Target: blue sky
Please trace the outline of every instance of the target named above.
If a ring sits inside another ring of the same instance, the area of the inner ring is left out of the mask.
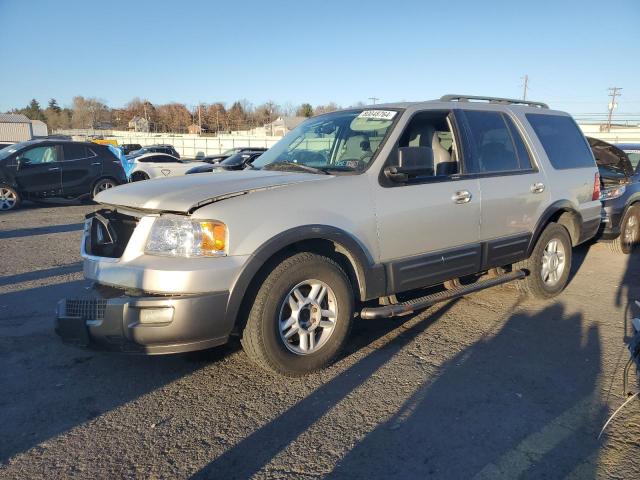
[[[530,97],[576,114],[606,111],[608,86],[623,87],[618,112],[640,113],[640,0],[470,1],[459,0],[419,1],[252,1],[150,1],[0,0],[0,111],[26,105],[32,97],[44,104],[51,96],[66,106],[75,94],[100,98],[116,108],[136,96],[158,103],[177,101],[192,105],[201,102],[231,102],[242,97],[257,105],[265,101],[320,104],[334,101],[344,107],[374,96],[386,101],[431,99],[446,93],[460,93],[519,97],[522,93],[522,78],[526,73],[530,79]]]

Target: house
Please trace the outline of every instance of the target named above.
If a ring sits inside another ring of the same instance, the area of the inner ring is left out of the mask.
[[[192,124],[188,126],[188,133],[191,134],[198,134],[198,135],[202,133],[203,129],[202,127],[196,124]]]
[[[5,142],[19,142],[29,140],[33,137],[31,121],[24,114],[0,114],[0,141]]]
[[[128,127],[129,131],[140,132],[144,132],[148,133],[150,130],[150,122],[146,118],[138,116],[134,116],[128,123]]]
[[[284,136],[290,131],[295,128],[300,124],[308,118],[304,117],[299,117],[295,116],[293,117],[279,117],[271,123],[265,124],[264,129],[265,127],[266,134],[272,136]]]
[[[31,120],[32,129],[32,133],[33,137],[44,137],[48,136],[48,128],[46,123],[40,120]]]

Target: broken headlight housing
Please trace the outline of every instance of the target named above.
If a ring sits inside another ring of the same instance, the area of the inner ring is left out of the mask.
[[[600,200],[603,201],[615,199],[620,197],[625,194],[626,188],[623,184],[622,186],[610,187],[612,188],[603,189],[600,196]]]

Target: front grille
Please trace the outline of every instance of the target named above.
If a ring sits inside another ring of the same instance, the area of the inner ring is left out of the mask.
[[[67,317],[80,318],[87,320],[102,320],[105,315],[107,300],[103,299],[75,299],[73,300],[66,300],[66,305],[65,312]]]
[[[109,210],[103,209],[87,216],[87,220],[91,220],[85,235],[85,250],[88,254],[101,257],[120,258],[122,255],[138,223],[138,218],[120,213],[114,210]]]

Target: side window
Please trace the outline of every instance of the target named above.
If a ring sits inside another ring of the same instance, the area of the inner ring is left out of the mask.
[[[531,125],[542,145],[550,162],[555,169],[564,169],[594,167],[595,163],[593,154],[585,138],[572,118],[568,116],[537,114],[526,114],[527,119]]]
[[[54,146],[44,146],[40,147],[36,147],[28,150],[20,155],[20,159],[29,161],[32,164],[39,164],[55,162],[57,161],[57,148]]]
[[[80,144],[68,143],[70,144],[63,144],[64,160],[67,161],[83,159],[88,157],[85,146]]]
[[[452,127],[451,112],[447,111],[426,111],[415,114],[403,132],[398,143],[398,149],[408,149],[403,151],[415,166],[426,167],[427,171],[431,168],[433,177],[445,177],[459,173],[458,152],[457,144]]]
[[[468,173],[485,173],[527,170],[531,168],[531,161],[527,150],[517,130],[509,118],[499,112],[479,111],[466,110],[464,114],[469,132],[470,158]]]

